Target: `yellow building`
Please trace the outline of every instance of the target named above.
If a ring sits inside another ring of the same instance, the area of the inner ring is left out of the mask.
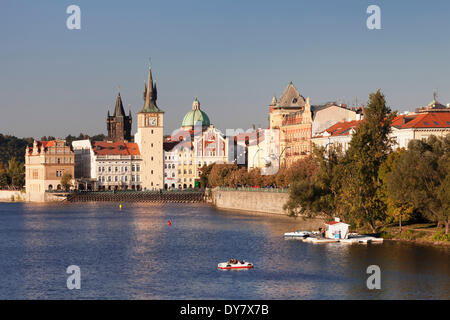
[[[52,141],[34,141],[33,146],[26,148],[25,161],[25,180],[26,196],[28,201],[45,201],[45,191],[62,190],[61,179],[64,174],[67,173],[74,177],[74,153],[69,146],[66,145],[65,140],[61,140],[57,139]],[[74,184],[73,178],[71,183]]]
[[[270,108],[269,121],[270,129],[279,129],[280,133],[278,161],[280,166],[288,166],[310,153],[311,149],[310,139],[311,139],[312,116],[309,98],[304,98],[295,87],[291,81],[283,93],[278,100],[274,97],[271,103]]]

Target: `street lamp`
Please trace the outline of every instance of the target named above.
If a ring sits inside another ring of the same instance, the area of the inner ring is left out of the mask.
[[[284,148],[279,157],[279,165],[281,164],[280,161],[281,163],[281,158],[283,154],[287,149],[292,149],[290,148],[292,147],[288,146]]]
[[[255,168],[255,158],[257,154],[260,150],[261,150],[263,149],[259,148],[254,155],[253,158],[252,164],[253,164],[252,168]]]

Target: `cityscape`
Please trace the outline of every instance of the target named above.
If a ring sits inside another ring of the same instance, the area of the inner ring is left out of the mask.
[[[440,18],[438,25],[406,28],[400,24],[407,18],[395,19],[402,10],[401,5],[385,2],[335,4],[285,0],[277,4],[264,1],[256,3],[151,3],[102,5],[81,1],[76,4],[22,4],[5,2],[5,50],[1,55],[6,70],[0,76],[2,115],[0,122],[0,251],[4,253],[0,263],[0,300],[171,300],[173,308],[157,304],[173,318],[192,316],[222,318],[247,314],[255,318],[278,317],[277,300],[287,307],[299,308],[286,301],[311,300],[448,300],[450,277],[450,99],[448,89],[446,42],[433,54],[426,47],[443,40],[448,21]],[[444,15],[450,8],[449,3],[437,0],[436,10],[419,1],[412,4],[411,13],[419,26],[425,26],[422,17]],[[37,29],[21,27],[14,18],[23,10],[26,18],[39,12]]]

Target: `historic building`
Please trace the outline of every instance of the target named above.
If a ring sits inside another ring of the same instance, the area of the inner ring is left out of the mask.
[[[337,123],[342,122],[346,122],[358,120],[361,120],[363,116],[362,113],[362,107],[349,108],[345,105],[339,105],[333,102],[322,105],[312,106],[312,137],[319,135],[325,130],[330,127]]]
[[[142,161],[141,184],[144,190],[158,190],[164,188],[164,161],[163,138],[163,132],[164,124],[163,120],[164,112],[159,109],[156,103],[157,99],[157,90],[156,86],[153,82],[151,67],[149,67],[148,76],[148,84],[145,85],[144,92],[145,103],[143,107],[138,113],[137,133],[135,135],[135,141],[138,145],[142,156]]]
[[[340,148],[344,153],[348,150],[353,135],[360,124],[362,120],[354,120],[352,121],[348,121],[340,122],[336,123],[330,127],[315,135],[312,139],[312,144],[319,147],[323,147],[328,150],[332,146],[336,148]]]
[[[410,141],[413,140],[423,140],[428,138],[432,135],[439,137],[444,137],[450,134],[450,108],[444,108],[439,108],[439,111],[435,111],[431,108],[426,112],[420,111],[419,113],[415,113],[397,116],[393,121],[392,126],[391,137],[395,139],[396,143],[396,148],[407,148]]]
[[[280,129],[258,129],[249,137],[248,150],[248,157],[247,161],[248,165],[248,171],[257,168],[264,170],[263,174],[270,173],[275,170],[276,172],[280,165],[279,157],[280,153]]]
[[[181,189],[199,187],[200,168],[205,165],[209,165],[213,163],[229,163],[229,145],[234,142],[234,137],[227,138],[217,129],[211,124],[208,115],[200,109],[200,102],[196,97],[191,109],[184,117],[180,129],[176,130],[169,140],[177,144],[165,152],[168,158],[169,154],[177,153],[177,173],[176,175],[177,179],[176,188]],[[165,175],[168,179],[172,175],[173,165],[165,167]],[[167,187],[173,185],[167,182]]]
[[[25,159],[25,180],[26,196],[28,201],[45,201],[45,191],[62,190],[61,179],[65,173],[70,174],[72,178],[75,174],[74,169],[74,154],[70,147],[66,145],[65,140],[56,139],[51,141],[34,141],[33,146],[26,148]],[[72,179],[71,183],[74,184],[74,180]]]
[[[309,98],[305,99],[294,86],[291,81],[278,99],[274,96],[270,105],[269,120],[269,129],[280,129],[280,135],[278,161],[279,165],[289,165],[310,153],[311,149],[310,138],[311,140],[312,119],[311,104],[310,106]]]
[[[191,111],[188,112],[183,119],[181,127],[182,130],[188,131],[193,130],[197,125],[200,129],[204,130],[210,126],[210,120],[208,116],[205,112],[201,110],[200,105],[200,101],[196,97],[193,103]]]
[[[116,142],[131,141],[131,134],[132,122],[131,109],[128,116],[125,115],[125,113],[121,97],[120,92],[119,92],[116,99],[115,107],[113,116],[110,116],[110,113],[108,109],[107,122],[107,126],[108,136],[106,140]]]
[[[89,140],[79,140],[72,143],[73,148],[75,155],[75,173],[78,189],[91,190],[141,190],[141,174],[142,160],[139,148],[137,143],[104,141],[99,141],[91,143]]]
[[[178,157],[179,151],[176,147],[179,142],[163,142],[164,154],[164,189],[176,189],[181,187],[177,187],[178,182]]]

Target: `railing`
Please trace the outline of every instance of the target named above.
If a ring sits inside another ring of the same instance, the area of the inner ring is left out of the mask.
[[[289,188],[280,188],[262,187],[258,188],[254,187],[239,187],[235,188],[229,187],[219,187],[219,190],[224,191],[236,191],[255,192],[263,192],[282,193],[287,193],[289,190]]]

